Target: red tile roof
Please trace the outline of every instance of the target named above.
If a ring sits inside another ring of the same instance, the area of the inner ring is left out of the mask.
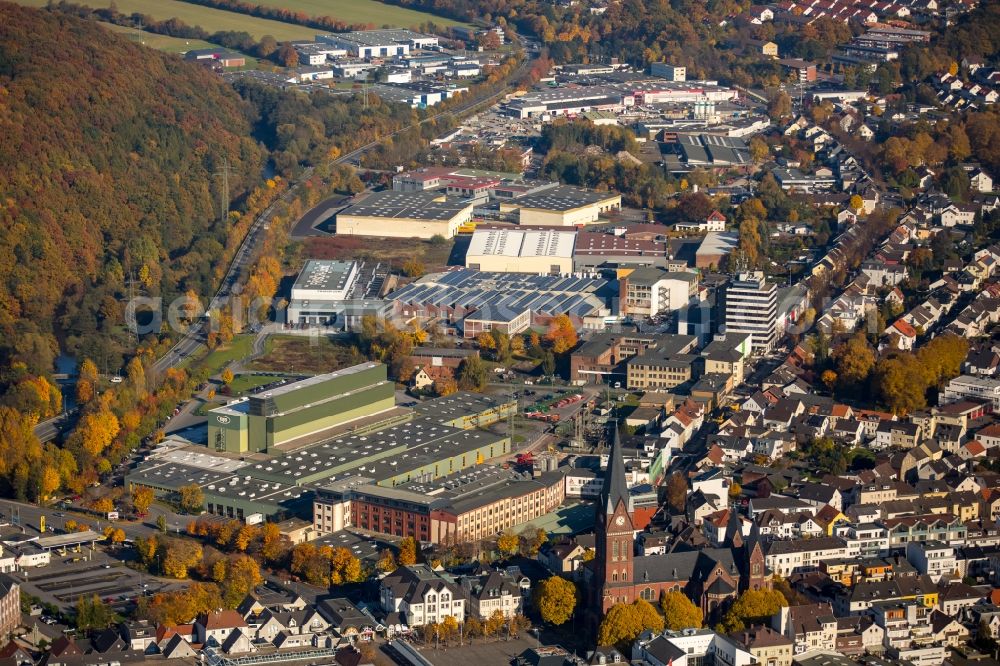
[[[965,448],[974,456],[982,455],[986,450],[985,446],[981,443],[975,440],[965,443]]]
[[[197,622],[207,630],[242,627],[248,626],[243,617],[235,611],[231,610],[225,610],[214,612],[200,615]]]

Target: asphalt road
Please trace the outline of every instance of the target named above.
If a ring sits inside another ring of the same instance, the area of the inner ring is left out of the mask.
[[[73,421],[74,410],[73,412],[40,422],[35,426],[34,431],[35,435],[43,442],[52,441],[60,432],[62,427]]]
[[[337,211],[347,205],[351,198],[339,195],[321,202],[305,213],[296,224],[291,233],[291,237],[295,239],[318,236],[327,236],[329,232],[317,229],[317,225],[325,222]]]
[[[177,533],[183,531],[193,516],[177,514],[157,504],[152,505],[142,521],[116,521],[112,523],[93,514],[75,511],[71,509],[63,510],[50,507],[41,507],[30,504],[8,500],[0,501],[0,522],[12,523],[12,517],[16,518],[26,534],[39,537],[40,516],[46,516],[46,527],[62,528],[66,520],[70,519],[88,524],[96,531],[101,532],[110,524],[123,530],[127,538],[146,537],[159,531],[156,525],[157,518],[162,515],[166,518],[168,533]]]

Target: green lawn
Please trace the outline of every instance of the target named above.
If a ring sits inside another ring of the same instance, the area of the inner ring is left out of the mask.
[[[276,375],[260,375],[242,374],[235,377],[230,385],[230,389],[233,395],[238,395],[269,383],[282,379],[282,376]]]
[[[282,22],[256,18],[237,13],[190,4],[176,0],[80,0],[81,4],[97,8],[105,8],[115,3],[119,12],[126,14],[137,12],[151,16],[158,20],[176,18],[191,26],[199,26],[210,33],[222,30],[246,31],[257,39],[268,33],[280,41],[289,40],[312,40],[317,32],[315,29]],[[14,0],[21,4],[37,7],[45,7],[50,0]]]
[[[195,415],[200,416],[207,416],[209,411],[225,404],[224,400],[220,400],[218,398],[201,403],[195,410]]]
[[[255,336],[250,334],[236,335],[231,344],[227,346],[217,348],[201,358],[190,363],[195,367],[208,370],[210,376],[214,376],[221,372],[223,368],[231,362],[243,359],[251,353],[253,341]]]
[[[378,28],[386,26],[407,28],[417,26],[425,22],[430,21],[439,26],[468,25],[454,20],[414,10],[386,4],[375,0],[256,0],[260,5],[277,7],[304,12],[311,16],[329,16],[351,24],[372,24]]]

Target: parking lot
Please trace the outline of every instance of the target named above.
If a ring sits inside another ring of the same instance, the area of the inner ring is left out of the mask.
[[[133,603],[138,596],[159,591],[165,586],[154,578],[135,571],[100,551],[83,548],[79,553],[68,549],[64,555],[54,551],[49,565],[29,568],[10,574],[21,583],[24,592],[65,610],[73,607],[78,597],[96,595],[119,611]]]

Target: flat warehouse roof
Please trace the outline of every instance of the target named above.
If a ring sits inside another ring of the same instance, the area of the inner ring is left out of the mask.
[[[436,193],[384,191],[373,193],[363,200],[340,212],[338,216],[349,216],[400,219],[449,220],[472,206],[468,203],[441,201],[441,195]]]
[[[428,418],[435,418],[439,420],[456,418],[465,415],[473,415],[491,409],[498,408],[513,401],[510,396],[492,396],[463,391],[438,399],[418,403],[411,408],[417,413]]]
[[[308,491],[304,488],[293,485],[247,476],[233,476],[218,483],[209,484],[202,488],[208,493],[236,501],[246,501],[276,503],[292,501],[301,497]]]
[[[398,449],[400,453],[393,455],[395,461],[406,451],[465,431],[443,425],[430,419],[418,419],[371,433],[339,436],[325,442],[300,449],[286,455],[257,463],[247,468],[247,472],[263,478],[273,478],[296,484],[303,482],[314,476],[343,467],[362,470],[368,475],[374,476],[368,468],[374,463],[371,459]]]
[[[309,260],[302,269],[294,284],[292,289],[306,289],[330,291],[344,289],[347,285],[351,272],[355,265],[354,261]]]
[[[614,199],[620,198],[621,194],[614,192],[597,192],[564,185],[561,185],[515,199],[513,203],[523,208],[563,211],[570,210]]]
[[[380,482],[411,470],[415,470],[435,463],[443,459],[461,455],[503,440],[505,436],[482,430],[458,430],[456,433],[440,440],[419,446],[388,458],[384,458],[366,466],[365,473]],[[470,460],[466,463],[471,466],[476,460]]]
[[[201,446],[191,446],[181,449],[168,451],[158,455],[156,459],[163,462],[183,465],[218,473],[233,473],[249,464],[244,461],[220,456]]]
[[[271,389],[267,389],[253,393],[250,397],[265,398],[279,396],[294,392],[301,389],[320,384],[338,377],[342,377],[359,373],[373,368],[381,364],[374,362],[368,362],[345,368],[329,373],[314,376]]]
[[[632,240],[606,233],[580,232],[576,236],[576,242],[574,252],[578,255],[640,255],[647,254],[651,256],[667,254],[668,246],[666,242],[638,240]]]
[[[192,466],[169,462],[154,461],[143,465],[127,475],[128,482],[149,485],[172,490],[194,483],[201,486],[217,483],[231,476],[232,471],[214,471]]]
[[[475,230],[466,256],[546,257],[572,257],[576,230],[562,230],[492,229]]]
[[[437,39],[434,37],[404,29],[385,29],[383,30],[355,31],[347,33],[340,33],[329,36],[337,39],[368,46],[392,45],[399,43],[407,43],[415,39],[420,40]]]

